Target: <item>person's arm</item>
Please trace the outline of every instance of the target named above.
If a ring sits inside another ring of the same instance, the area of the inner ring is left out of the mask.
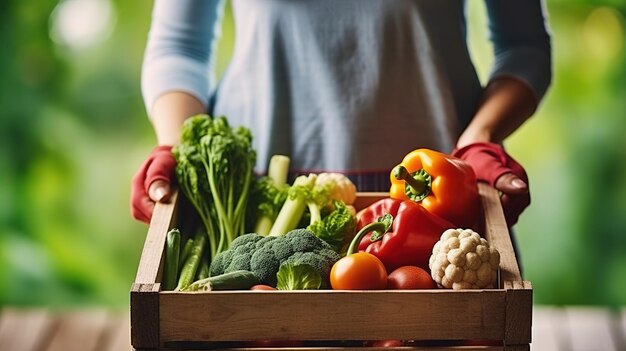
[[[180,132],[180,126],[186,117],[206,111],[209,93],[215,80],[211,67],[215,51],[216,39],[219,29],[220,18],[223,12],[224,3],[220,0],[156,0],[154,6],[151,25],[144,57],[141,86],[145,105],[154,127],[158,143],[162,145],[172,145],[177,143],[176,132]]]
[[[458,139],[456,149],[462,149],[472,144],[485,143],[493,143],[500,144],[532,115],[537,106],[537,101],[527,85],[514,78],[504,77],[492,80],[483,93],[483,99],[473,119]],[[528,185],[511,171],[499,176],[494,185],[496,189],[511,194],[520,194],[528,192]]]
[[[131,212],[134,217],[145,222],[150,221],[155,201],[168,201],[171,191],[170,187],[176,163],[170,151],[171,147],[179,143],[181,131],[184,120],[193,115],[207,112],[207,103],[214,79],[211,75],[211,67],[219,24],[224,4],[222,0],[157,0],[154,4],[152,20],[142,67],[141,87],[145,105],[156,135],[158,145],[147,158],[133,178],[131,193]]]
[[[179,143],[183,123],[188,117],[206,112],[206,107],[197,98],[190,94],[182,92],[168,92],[158,97],[153,105],[151,119],[157,140],[158,146],[172,146]],[[153,202],[167,201],[171,194],[170,179],[160,178],[150,182],[147,195]]]
[[[500,143],[524,123],[534,112],[537,107],[538,102],[528,85],[515,78],[509,77],[500,77],[491,81],[484,91],[482,100],[473,119],[458,139],[457,149],[475,142],[489,142]]]
[[[494,46],[495,62],[490,79],[474,117],[458,139],[456,147],[460,149],[474,143],[487,142],[500,144],[517,129],[533,114],[551,82],[551,44],[546,22],[546,13],[541,0],[486,0],[489,18],[490,35]],[[527,191],[527,187],[514,175],[510,173],[500,178],[496,187],[503,191],[516,193]]]
[[[180,140],[181,131],[183,122],[189,117],[197,114],[206,113],[206,106],[194,96],[188,93],[182,92],[168,92],[158,97],[154,103],[152,110],[151,119],[157,140],[158,145],[167,145],[172,146],[178,144]]]

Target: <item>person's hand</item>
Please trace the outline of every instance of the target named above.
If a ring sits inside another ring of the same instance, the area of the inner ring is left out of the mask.
[[[171,191],[171,183],[174,178],[174,173],[176,165],[176,161],[171,152],[171,146],[157,146],[152,151],[146,160],[132,179],[131,194],[131,212],[133,217],[138,220],[149,223],[154,209],[155,202],[164,202],[168,201]]]
[[[498,190],[503,193],[501,199],[506,220],[509,227],[513,226],[517,221],[519,216],[530,203],[530,196],[528,184],[528,177],[523,167],[508,154],[499,144],[482,142],[467,145],[453,151],[452,155],[462,159],[468,163],[473,169],[476,174],[478,180],[486,182]]]

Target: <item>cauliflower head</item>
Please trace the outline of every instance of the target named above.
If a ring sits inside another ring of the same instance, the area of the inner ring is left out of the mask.
[[[477,233],[469,229],[447,229],[441,236],[440,240],[434,245],[432,254],[429,261],[431,275],[439,287],[457,289],[474,289],[493,288],[497,279],[497,272],[500,261],[500,254],[494,247],[490,247],[489,243]]]
[[[329,198],[331,199],[343,201],[347,205],[352,205],[356,198],[356,186],[348,177],[343,174],[334,172],[318,173],[316,179],[315,186],[321,188],[326,188],[329,192]]]

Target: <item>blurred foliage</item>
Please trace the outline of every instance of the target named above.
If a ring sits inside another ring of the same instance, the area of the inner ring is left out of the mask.
[[[51,40],[50,30],[58,0],[3,0],[0,5],[0,107],[0,304],[63,306],[101,304],[122,308],[127,306],[130,286],[133,281],[147,227],[130,219],[128,202],[130,179],[155,142],[140,96],[140,70],[152,3],[116,0],[110,2],[114,16],[109,37],[88,47],[76,48]],[[530,176],[533,202],[516,227],[525,278],[533,282],[536,303],[626,305],[626,181],[626,84],[625,27],[626,5],[621,0],[554,0],[548,2],[554,49],[554,83],[535,116],[506,142],[512,154],[525,165]],[[486,79],[492,59],[482,2],[468,1],[470,49],[481,78]],[[217,65],[218,72],[226,67],[234,38],[232,19],[227,12]]]

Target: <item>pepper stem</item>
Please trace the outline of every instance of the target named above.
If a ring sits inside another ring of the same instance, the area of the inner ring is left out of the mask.
[[[405,180],[405,193],[407,197],[412,200],[418,202],[427,197],[431,193],[432,178],[430,174],[423,169],[421,169],[411,174],[404,166],[398,165],[393,170],[393,176],[398,180]]]
[[[376,232],[381,233],[380,238],[388,232],[390,227],[393,221],[393,217],[391,215],[387,215],[387,217],[384,216],[379,218],[377,221],[369,223],[360,230],[354,237],[350,243],[346,256],[352,255],[354,253],[366,234],[370,232]]]

